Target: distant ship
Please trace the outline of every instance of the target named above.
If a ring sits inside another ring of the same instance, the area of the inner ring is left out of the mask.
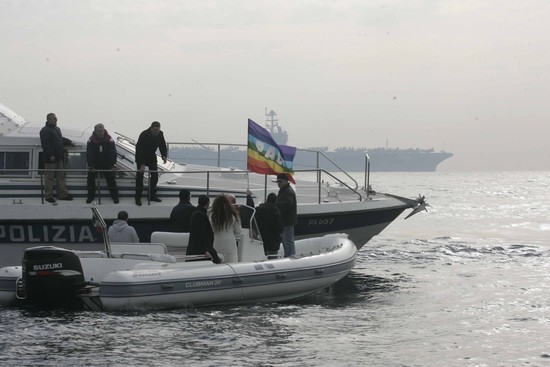
[[[294,169],[310,169],[318,167],[332,172],[337,167],[346,171],[364,171],[366,167],[366,155],[369,157],[370,170],[380,172],[426,172],[435,171],[438,165],[445,160],[453,156],[452,152],[437,152],[431,149],[412,148],[408,149],[390,148],[364,148],[342,147],[330,151],[327,147],[311,147],[309,148],[298,148],[294,161]],[[170,158],[180,162],[186,162],[195,164],[214,165],[246,170],[246,161],[247,155],[246,144],[197,143],[191,144],[170,146]],[[269,113],[266,108],[266,122],[265,126],[277,143],[281,145],[287,145],[288,139],[288,133],[279,125],[277,115],[272,109]]]

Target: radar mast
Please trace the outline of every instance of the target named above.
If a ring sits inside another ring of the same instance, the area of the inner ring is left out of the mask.
[[[287,131],[282,128],[278,123],[277,113],[272,110],[268,113],[266,107],[265,111],[266,121],[266,128],[272,136],[276,143],[280,145],[287,145],[288,139],[288,135]]]

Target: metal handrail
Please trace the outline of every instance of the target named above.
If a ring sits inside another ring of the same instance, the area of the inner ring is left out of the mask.
[[[344,186],[351,191],[358,195],[359,199],[359,201],[363,201],[363,197],[361,193],[357,191],[357,185],[355,189],[351,187],[343,181],[338,178],[331,173],[323,169],[319,169],[315,170],[296,170],[293,172],[317,172],[318,174],[323,173],[324,173],[328,175],[334,179],[339,183]],[[319,193],[318,198],[318,202],[320,205],[321,201],[321,193],[322,183],[320,179],[318,182]],[[355,180],[353,181],[357,184]]]
[[[96,224],[100,226],[105,250],[107,257],[111,258],[112,256],[112,251],[110,241],[108,237],[107,230],[107,226],[102,216],[98,210],[97,208],[93,207],[91,209],[93,213],[93,215],[97,222]]]
[[[255,217],[256,213],[256,208],[249,206],[245,204],[241,204],[240,207],[243,207],[248,209],[252,211],[249,222],[249,236],[251,239],[255,239],[253,235],[253,225],[256,224],[256,221]],[[261,241],[261,235],[258,228],[256,228]]]
[[[192,143],[180,142],[167,142],[167,148],[170,153],[170,145],[191,145],[196,146],[198,145],[204,148],[209,146],[213,146],[217,147],[217,167],[221,167],[221,146],[234,147],[247,147],[247,144],[218,143],[208,143],[196,142]],[[312,153],[316,153],[316,169],[320,171],[320,156],[324,157],[327,160],[336,168],[342,173],[346,175],[350,180],[354,182],[356,191],[359,185],[356,180],[343,169],[335,162],[326,155],[321,151],[308,149],[296,148],[299,151]]]
[[[241,174],[245,172],[249,174],[252,172],[241,170],[192,170],[176,171],[156,170],[156,171],[146,170],[144,178],[150,181],[150,174],[156,172],[160,175],[165,174],[176,174],[187,175],[206,174],[206,194],[209,195],[210,191],[210,177],[212,173],[237,174]],[[363,200],[363,195],[357,189],[357,184],[355,180],[356,187],[354,188],[331,173],[323,169],[301,169],[293,171],[296,173],[317,173],[318,197],[318,203],[321,204],[322,183],[321,176],[324,174],[328,175],[338,183],[358,195],[359,202]],[[37,172],[40,174],[41,194],[42,203],[44,203],[44,168],[36,169],[3,169],[2,172]],[[102,185],[100,178],[101,172],[113,172],[113,169],[93,169],[97,180],[97,190],[98,204],[101,204],[101,192],[102,188],[108,188],[108,185]],[[60,172],[65,172],[66,174],[75,173],[88,173],[89,169],[52,169],[49,171]],[[138,173],[138,170],[123,170],[117,169],[115,173],[129,173],[133,175]],[[264,181],[264,190],[267,194],[268,175],[266,173]],[[148,187],[147,199],[149,204],[151,196],[149,184]],[[32,177],[26,176],[15,176],[15,178],[26,179],[32,179]],[[86,175],[81,175],[80,179],[86,179]]]
[[[320,161],[319,157],[322,156],[337,168],[341,173],[345,174],[348,178],[354,182],[355,186],[354,192],[358,187],[358,184],[356,180],[351,176],[335,162],[326,155],[321,151],[315,150],[303,149],[297,148],[297,150],[303,151],[305,152],[316,153],[317,163],[316,161],[317,166],[316,169],[320,171]]]
[[[167,145],[168,157],[170,160],[169,152],[170,154],[170,145],[181,145],[200,146],[205,149],[206,149],[210,146],[216,147],[217,155],[217,167],[221,168],[221,153],[222,147],[247,147],[247,144],[224,143],[213,143],[191,142],[193,143],[185,142],[167,142],[166,145]]]

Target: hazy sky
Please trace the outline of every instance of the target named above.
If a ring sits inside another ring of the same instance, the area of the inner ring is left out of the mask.
[[[454,152],[454,157],[439,165],[439,171],[550,169],[550,27],[550,3],[546,0],[505,1],[435,0],[283,0],[277,1],[225,0],[122,0],[81,1],[71,0],[0,0],[0,102],[32,121],[43,122],[48,111],[57,113],[60,126],[106,124],[106,128],[135,138],[154,120],[160,121],[168,141],[246,143],[248,117],[263,125],[265,109],[277,111],[282,126],[290,133],[289,144],[301,147],[317,146],[394,147],[432,148]]]

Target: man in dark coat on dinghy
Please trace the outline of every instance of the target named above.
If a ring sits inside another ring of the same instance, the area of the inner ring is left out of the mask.
[[[295,255],[294,231],[294,227],[297,223],[297,204],[296,195],[289,183],[289,178],[286,173],[280,173],[277,177],[277,183],[279,187],[279,192],[277,196],[277,204],[276,204],[280,211],[283,219],[284,227],[282,235],[282,239],[284,251],[284,257],[289,257]]]
[[[211,258],[214,263],[221,263],[221,260],[213,246],[214,238],[213,232],[207,212],[210,200],[208,196],[202,194],[198,199],[198,205],[197,207],[191,216],[190,225],[190,233],[188,245],[186,252],[186,255],[204,255],[208,258]],[[189,262],[193,260],[185,260]]]
[[[190,194],[189,190],[185,189],[181,189],[179,193],[179,202],[172,210],[170,217],[171,226],[173,231],[178,232],[190,232],[190,219],[193,213],[197,209],[190,203]]]
[[[281,236],[284,226],[280,212],[276,205],[277,199],[277,195],[274,193],[270,193],[267,197],[266,202],[259,205],[256,209],[256,219],[263,242],[265,255],[269,257],[278,254],[281,242]]]

